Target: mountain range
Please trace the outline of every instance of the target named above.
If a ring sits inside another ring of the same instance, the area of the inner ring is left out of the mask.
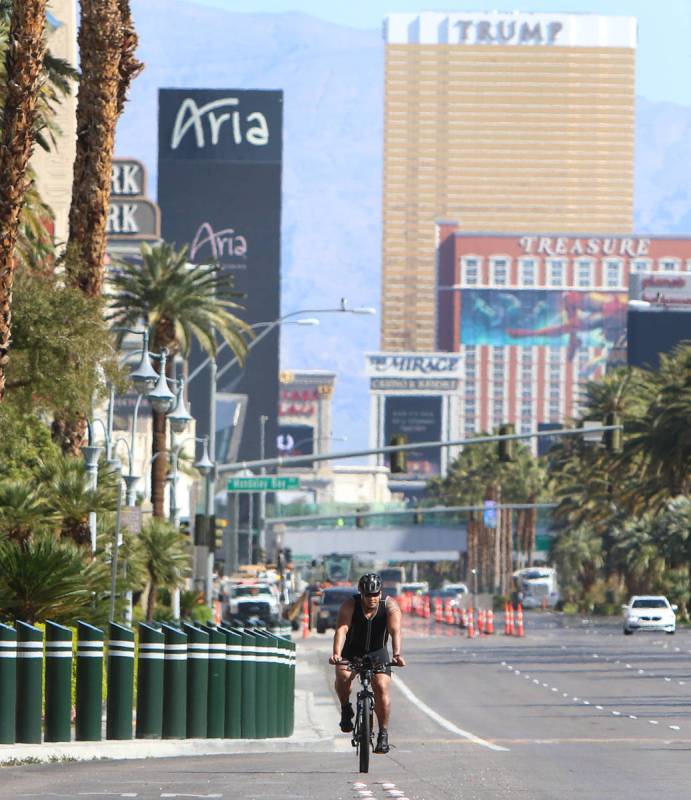
[[[384,53],[381,31],[347,28],[298,13],[274,14],[234,13],[177,0],[133,0],[133,14],[140,41],[139,55],[147,67],[134,83],[117,134],[116,155],[139,158],[148,166],[150,196],[155,196],[157,152],[157,91],[164,87],[283,89],[285,93],[282,258],[282,312],[339,306],[342,297],[352,305],[379,306]],[[691,208],[688,176],[691,158],[691,108],[637,98],[635,225],[636,233],[683,233],[691,231]],[[379,320],[370,316],[324,315],[319,328],[285,327],[282,332],[281,364],[284,369],[328,369],[339,373],[334,402],[334,435],[349,437],[343,449],[366,446],[368,438],[368,389],[363,354],[379,348]]]

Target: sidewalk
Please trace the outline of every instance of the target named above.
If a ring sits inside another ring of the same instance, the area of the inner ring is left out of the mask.
[[[0,745],[0,765],[25,761],[44,762],[67,760],[85,761],[101,759],[133,759],[226,754],[288,752],[292,751],[331,752],[336,749],[335,722],[337,713],[335,702],[317,662],[320,643],[310,638],[305,644],[298,642],[296,669],[295,715],[294,733],[290,738],[256,740],[214,739],[163,740],[141,739],[114,741]]]

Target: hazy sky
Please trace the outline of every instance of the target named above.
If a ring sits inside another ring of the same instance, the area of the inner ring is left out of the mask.
[[[219,7],[229,11],[280,13],[290,11],[298,11],[340,24],[364,28],[378,28],[385,13],[400,11],[449,10],[502,10],[580,12],[635,16],[639,22],[639,49],[637,61],[637,93],[656,101],[670,101],[691,106],[691,0],[543,0],[527,0],[522,3],[518,0],[465,0],[461,3],[452,4],[447,0],[432,3],[427,0],[396,0],[392,2],[377,0],[188,0],[200,4]]]

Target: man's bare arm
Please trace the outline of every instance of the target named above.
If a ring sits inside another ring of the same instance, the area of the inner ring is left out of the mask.
[[[341,661],[341,655],[345,642],[347,633],[351,623],[354,609],[354,600],[351,598],[343,603],[340,607],[334,635],[332,655],[330,659],[330,663],[335,664]]]
[[[401,611],[397,603],[388,597],[386,602],[387,614],[387,628],[391,639],[393,652],[392,657],[393,662],[402,667],[406,665],[405,660],[402,655]]]

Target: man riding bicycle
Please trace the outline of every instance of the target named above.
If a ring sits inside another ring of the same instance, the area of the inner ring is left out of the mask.
[[[391,671],[388,665],[389,661],[400,667],[406,666],[401,651],[401,614],[398,605],[389,597],[382,603],[381,593],[382,585],[380,576],[370,572],[361,577],[358,584],[359,593],[343,603],[339,611],[333,645],[333,653],[329,661],[336,666],[335,689],[341,703],[341,715],[340,728],[342,732],[352,732],[354,712],[350,699],[350,695],[355,673],[342,663],[354,658],[368,657],[375,666],[372,685],[375,697],[375,712],[380,726],[374,753],[389,753],[388,726],[390,711],[390,691]],[[387,646],[390,636],[394,655],[390,660]]]

